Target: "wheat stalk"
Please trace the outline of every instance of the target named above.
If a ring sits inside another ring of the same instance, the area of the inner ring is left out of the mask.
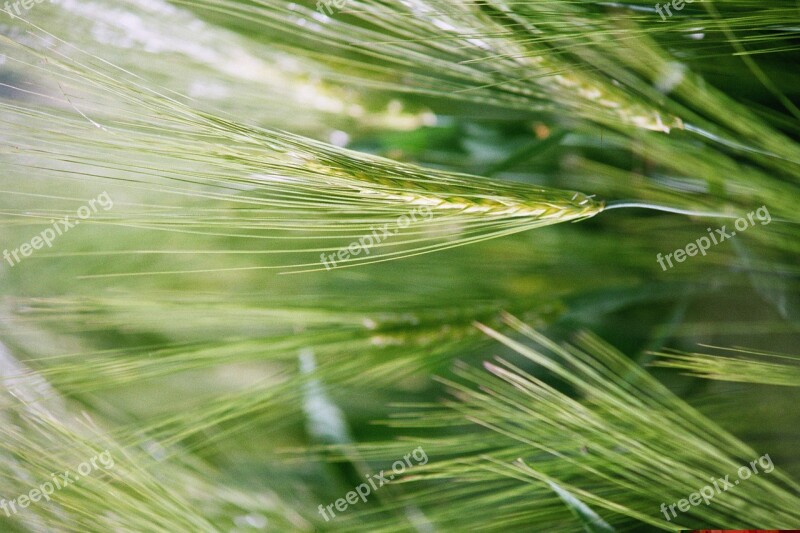
[[[281,239],[273,230],[304,238],[300,233],[346,244],[379,224],[393,223],[415,206],[431,210],[432,219],[397,233],[397,237],[376,245],[376,250],[393,249],[376,257],[352,258],[337,264],[337,268],[384,261],[447,249],[552,224],[583,219],[601,213],[604,203],[585,194],[429,169],[351,151],[288,133],[245,125],[184,105],[167,94],[141,84],[119,68],[79,51],[75,57],[15,45],[20,63],[28,56],[38,57],[48,66],[42,70],[73,91],[97,92],[126,104],[109,117],[90,121],[66,113],[48,112],[11,104],[1,104],[15,127],[7,136],[16,146],[21,166],[25,167],[25,154],[36,154],[40,162],[49,160],[54,177],[64,162],[92,171],[91,181],[98,184],[117,182],[130,191],[148,191],[170,196],[169,201],[134,206],[133,202],[117,202],[116,208],[91,222],[209,235],[227,235],[253,239]],[[310,262],[245,267],[299,271],[322,269],[319,260]],[[337,249],[319,246],[289,249],[271,247],[264,254],[317,253]],[[41,220],[65,214],[54,210],[27,211],[19,216]],[[177,198],[190,207],[177,218],[169,206]],[[115,154],[113,167],[97,160],[96,153]],[[60,133],[47,127],[57,113]],[[93,140],[93,149],[87,149],[87,136]]]
[[[800,367],[796,364],[800,361],[800,357],[760,352],[751,350],[730,348],[726,351],[736,352],[738,356],[734,357],[698,353],[666,352],[653,353],[661,357],[653,366],[682,370],[688,375],[709,379],[745,383],[752,383],[795,387],[800,386]]]

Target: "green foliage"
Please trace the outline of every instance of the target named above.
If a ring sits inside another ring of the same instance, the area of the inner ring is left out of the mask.
[[[0,25],[0,249],[22,255],[0,267],[0,498],[13,499],[106,450],[116,463],[0,519],[2,531],[647,531],[688,527],[796,527],[800,522],[796,351],[800,332],[798,82],[798,7],[790,2],[695,1],[665,20],[645,4],[550,1],[349,0],[326,16],[311,4],[265,0],[81,1],[39,4]],[[667,522],[661,510],[766,453],[776,466]],[[664,271],[656,260],[763,206],[772,218]],[[428,457],[328,522],[318,511],[419,447]],[[104,193],[114,201],[31,253],[19,250]],[[723,347],[726,356],[699,354],[697,345]]]

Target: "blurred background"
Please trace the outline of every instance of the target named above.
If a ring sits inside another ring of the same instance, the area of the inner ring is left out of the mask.
[[[476,2],[347,0],[329,10],[308,2],[217,0],[58,1],[5,6],[0,16],[0,248],[17,249],[104,193],[114,201],[15,264],[2,261],[0,316],[3,439],[0,496],[9,500],[106,449],[116,464],[16,513],[0,513],[3,531],[644,531],[690,527],[789,527],[799,525],[798,291],[798,4],[793,2],[696,1],[663,21],[653,6],[631,2]],[[320,254],[335,252],[426,200],[432,196],[433,221],[408,228],[353,264],[330,270],[320,264]],[[766,453],[777,468],[667,522],[659,510]],[[420,445],[430,460],[330,520],[318,511]],[[444,201],[471,203],[471,182],[532,208],[542,205],[559,213],[543,228],[534,217],[496,217],[478,209],[443,209]],[[656,260],[763,206],[772,217],[665,271]],[[730,217],[676,214],[638,207],[569,217],[573,205],[552,190],[581,192],[598,202],[628,201]],[[579,345],[580,358],[536,338],[511,316],[553,341]],[[497,356],[509,362],[508,375],[482,365]]]

